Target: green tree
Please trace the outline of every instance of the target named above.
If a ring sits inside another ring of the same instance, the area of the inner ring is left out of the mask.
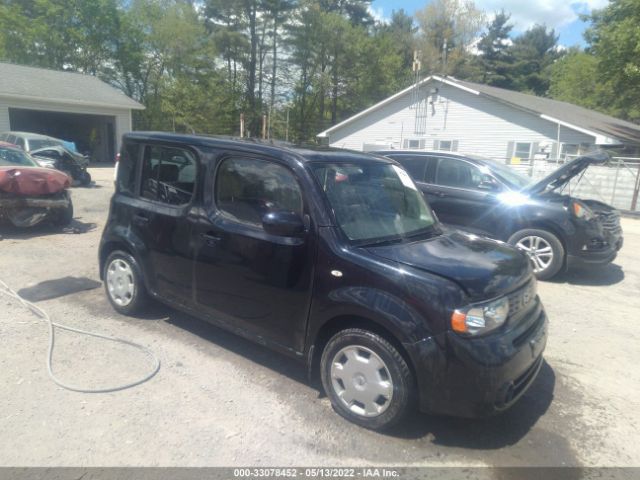
[[[590,18],[592,25],[587,33],[586,38],[591,45],[591,50],[598,60],[597,70],[599,82],[608,85],[617,93],[610,100],[610,108],[620,116],[633,121],[640,122],[640,2],[636,0],[611,0],[608,7],[593,13]]]
[[[480,80],[484,83],[490,85],[504,88],[508,88],[512,87],[512,82],[510,76],[510,71],[513,64],[513,58],[509,47],[512,42],[510,36],[513,26],[509,21],[511,16],[503,10],[497,13],[478,43],[477,47],[480,54],[479,61],[482,71]]]
[[[429,74],[436,74],[455,75],[470,57],[469,48],[473,42],[479,35],[485,23],[485,13],[478,9],[472,0],[435,0],[424,8],[416,13],[420,31],[417,41],[417,45],[422,54],[423,69]]]
[[[510,70],[510,74],[512,85],[515,90],[531,93],[541,96],[547,95],[550,84],[550,75],[549,68],[562,54],[558,48],[558,37],[553,29],[549,30],[544,25],[535,25],[521,35],[515,38],[512,45],[508,50],[513,59],[513,64]]]

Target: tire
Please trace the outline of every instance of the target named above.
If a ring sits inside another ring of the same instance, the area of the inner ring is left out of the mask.
[[[17,228],[23,229],[35,227],[43,222],[48,217],[49,213],[46,208],[36,207],[29,207],[27,208],[21,208],[10,210],[6,215],[12,225]]]
[[[81,185],[86,187],[91,185],[92,179],[92,178],[89,172],[85,171],[83,171],[80,176],[80,179]]]
[[[142,272],[135,258],[129,254],[123,251],[115,250],[108,256],[104,265],[103,276],[106,295],[114,309],[119,313],[123,315],[132,316],[140,312],[147,304],[149,299],[144,282]]]
[[[62,227],[66,227],[72,222],[74,214],[73,202],[69,198],[69,203],[67,207],[59,210],[55,210],[52,214],[52,224],[56,226]]]
[[[509,238],[508,243],[519,248],[527,253],[532,263],[536,277],[540,280],[545,280],[550,279],[559,273],[564,264],[565,256],[565,250],[560,240],[553,234],[545,230],[533,229],[526,229],[517,232]]]
[[[363,329],[351,328],[339,332],[332,337],[323,350],[320,367],[322,383],[335,411],[348,420],[363,427],[374,430],[386,429],[400,422],[413,405],[415,394],[415,380],[405,359],[392,344],[378,334]]]

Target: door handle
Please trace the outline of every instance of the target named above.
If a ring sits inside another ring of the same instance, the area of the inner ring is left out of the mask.
[[[204,241],[207,246],[213,247],[217,245],[217,243],[221,241],[221,237],[213,233],[209,232],[205,233],[201,233],[200,236]]]
[[[444,198],[446,195],[445,193],[441,192],[435,192],[435,195],[440,198]]]
[[[149,218],[144,215],[140,214],[136,214],[133,218],[134,223],[138,225],[146,225],[150,222]]]

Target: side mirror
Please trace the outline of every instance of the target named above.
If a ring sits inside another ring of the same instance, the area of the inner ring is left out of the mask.
[[[305,226],[301,217],[296,213],[289,211],[273,211],[264,215],[262,222],[263,229],[268,233],[273,235],[285,237],[302,237],[305,232]]]

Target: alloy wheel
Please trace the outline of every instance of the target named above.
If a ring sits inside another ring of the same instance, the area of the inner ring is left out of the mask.
[[[554,257],[554,252],[549,242],[543,238],[538,236],[528,236],[521,239],[516,245],[517,247],[526,252],[532,262],[536,274],[544,271],[552,264]]]

